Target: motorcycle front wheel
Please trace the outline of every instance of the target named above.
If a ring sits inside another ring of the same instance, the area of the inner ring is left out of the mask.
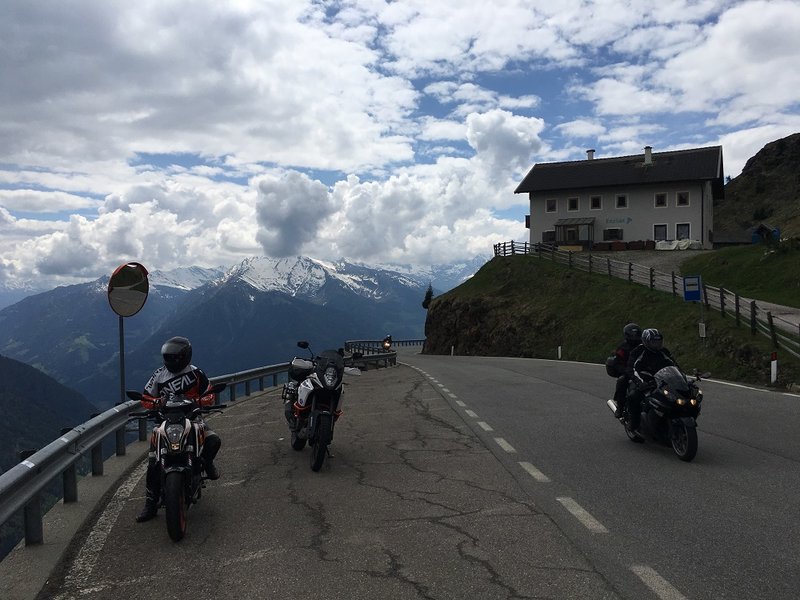
[[[331,415],[322,413],[317,417],[318,421],[316,427],[316,438],[312,447],[311,458],[311,469],[316,472],[320,470],[326,457],[328,444],[331,438],[331,430],[332,424],[331,419]]]
[[[682,460],[688,462],[694,459],[698,449],[698,441],[696,428],[688,426],[682,421],[675,421],[671,423],[671,433],[670,437],[672,447],[676,455]]]
[[[184,484],[184,475],[179,472],[171,472],[166,475],[164,486],[164,498],[166,517],[166,522],[169,535],[172,540],[176,542],[181,540],[184,536],[186,531],[186,506]]]

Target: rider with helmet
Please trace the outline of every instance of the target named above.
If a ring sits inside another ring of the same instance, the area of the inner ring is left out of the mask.
[[[631,352],[627,367],[627,374],[631,381],[636,383],[635,390],[628,396],[627,403],[631,430],[638,429],[640,419],[641,403],[644,399],[645,393],[654,387],[653,377],[656,372],[667,366],[677,366],[677,363],[671,353],[663,344],[663,336],[656,328],[649,328],[642,331],[641,344]]]
[[[642,332],[641,328],[636,323],[630,322],[623,329],[623,340],[617,347],[613,355],[609,357],[606,363],[607,372],[611,376],[617,378],[614,397],[617,408],[615,412],[615,417],[621,417],[623,404],[625,400],[629,379],[627,372],[627,368],[628,360],[633,349],[640,345]]]
[[[206,394],[209,387],[209,380],[205,373],[191,363],[192,349],[190,341],[184,337],[177,336],[169,339],[163,344],[161,350],[164,365],[155,370],[145,386],[142,403],[148,409],[156,408],[164,403],[170,395],[183,395],[204,406],[212,404],[214,400],[213,394]],[[160,475],[156,462],[155,433],[150,440],[149,460],[147,469],[145,506],[136,518],[137,522],[147,521],[156,516],[161,489]],[[221,445],[221,440],[217,434],[206,427],[202,456],[207,479],[215,480],[219,478],[219,473],[213,461]]]

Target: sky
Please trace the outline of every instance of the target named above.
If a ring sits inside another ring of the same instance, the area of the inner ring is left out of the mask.
[[[750,158],[767,143],[800,131],[800,0],[697,1],[683,0],[393,0],[173,0],[2,0],[0,14],[0,286],[45,288],[95,279],[132,260],[161,271],[186,266],[231,266],[250,256],[306,256],[378,264],[440,265],[491,254],[493,243],[527,239],[528,197],[513,191],[534,163],[584,159],[590,147],[598,158],[687,148],[722,145],[726,176],[736,177]]]

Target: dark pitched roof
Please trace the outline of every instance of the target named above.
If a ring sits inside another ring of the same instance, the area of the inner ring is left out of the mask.
[[[723,177],[722,146],[652,153],[652,164],[644,165],[644,153],[630,156],[552,163],[536,163],[515,190],[515,193],[523,193],[614,186],[686,181],[698,181],[715,180],[715,195],[724,186]]]

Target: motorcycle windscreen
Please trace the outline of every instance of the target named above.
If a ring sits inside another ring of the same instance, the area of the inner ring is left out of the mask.
[[[659,388],[666,387],[676,393],[684,396],[689,394],[689,385],[687,380],[683,373],[675,366],[669,366],[661,369],[655,374],[655,380]]]

